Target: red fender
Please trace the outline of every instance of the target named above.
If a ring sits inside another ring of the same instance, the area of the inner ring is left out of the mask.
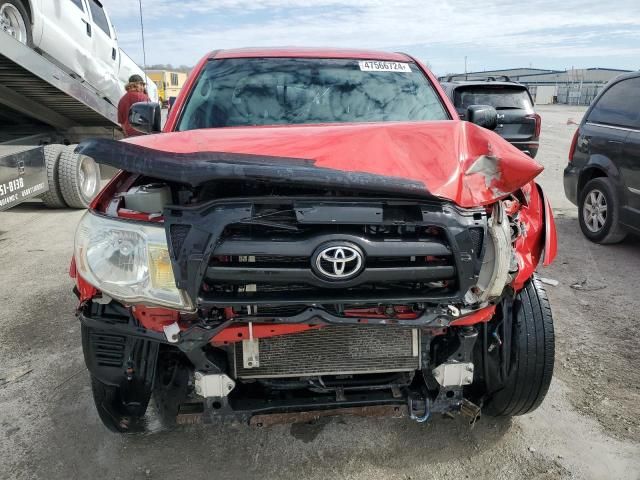
[[[540,195],[544,197],[545,229],[545,237],[544,252],[543,265],[548,266],[553,262],[557,255],[557,234],[554,216],[549,200],[544,194],[541,187],[537,185]]]
[[[521,207],[518,213],[518,217],[523,232],[517,239],[514,244],[519,271],[512,285],[516,291],[521,290],[525,284],[533,275],[540,262],[545,266],[549,265],[557,255],[557,236],[555,224],[551,207],[540,186],[533,182],[531,182],[520,189],[526,201]]]

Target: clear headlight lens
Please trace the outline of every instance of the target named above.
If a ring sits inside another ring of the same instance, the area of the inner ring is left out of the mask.
[[[109,296],[128,303],[142,303],[186,310],[192,309],[188,298],[183,291],[177,289],[169,256],[164,228],[109,219],[87,212],[81,220],[77,228],[75,240],[75,257],[77,270],[85,280]]]

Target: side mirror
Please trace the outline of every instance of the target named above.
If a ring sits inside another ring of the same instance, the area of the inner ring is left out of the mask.
[[[132,105],[129,110],[128,120],[131,127],[140,132],[147,134],[161,132],[161,109],[159,103],[149,102],[139,102]]]
[[[497,125],[497,112],[494,107],[487,105],[472,105],[467,108],[466,119],[470,122],[490,130],[494,130]]]

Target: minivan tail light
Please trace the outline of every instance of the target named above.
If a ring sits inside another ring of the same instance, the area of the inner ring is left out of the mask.
[[[568,159],[569,163],[572,163],[576,148],[579,135],[579,129],[577,129],[574,134],[571,144],[569,152],[569,156]]]
[[[534,137],[538,138],[540,137],[541,129],[541,117],[539,114],[535,113],[536,114],[531,114],[526,116],[526,118],[535,120],[535,128]]]

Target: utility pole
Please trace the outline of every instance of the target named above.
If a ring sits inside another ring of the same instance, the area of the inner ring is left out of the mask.
[[[464,59],[464,66],[465,80],[468,80],[467,71],[467,57],[465,54]]]
[[[143,70],[146,76],[146,54],[145,45],[144,30],[143,17],[142,4],[142,0],[139,0],[139,10],[140,16],[141,34],[142,39],[143,61]]]

